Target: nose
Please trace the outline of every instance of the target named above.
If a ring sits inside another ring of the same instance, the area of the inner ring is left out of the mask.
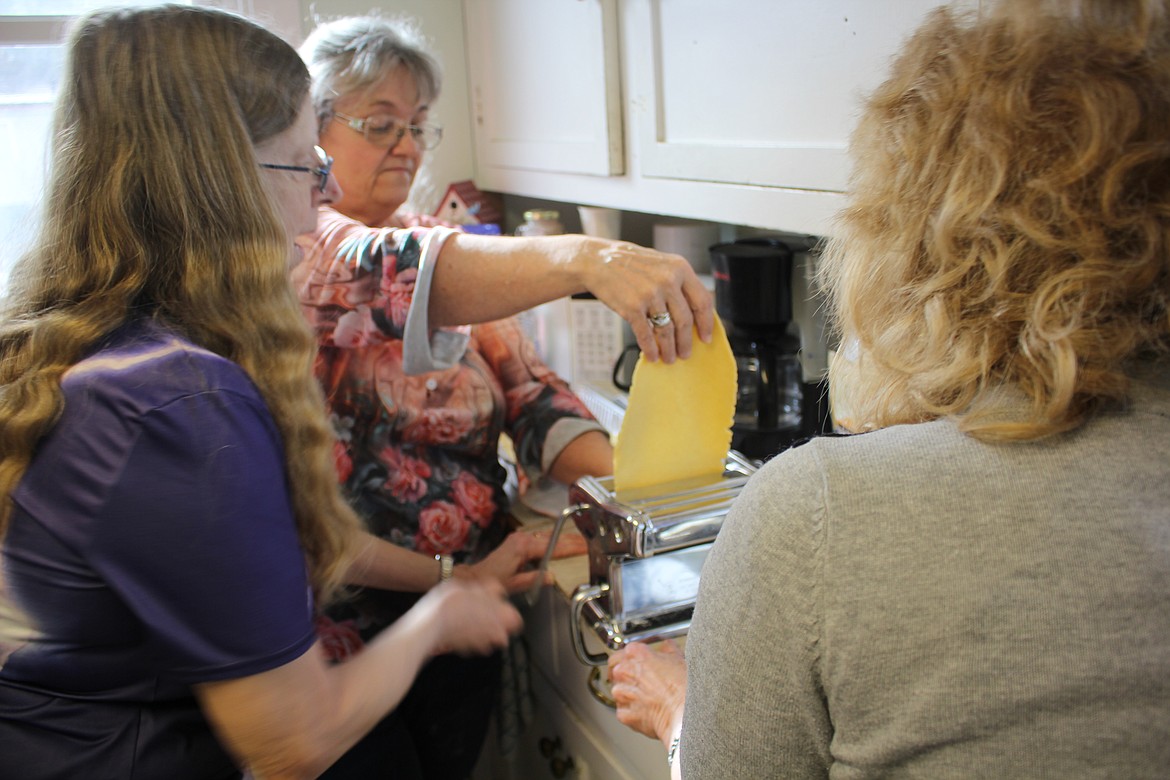
[[[318,188],[313,188],[314,198],[313,205],[316,206],[327,204],[334,203],[340,200],[343,194],[342,189],[334,174],[331,171],[328,176],[325,190],[323,192]]]
[[[421,152],[421,148],[414,136],[408,129],[402,129],[401,133],[395,143],[391,146],[389,151],[400,156],[407,156]]]

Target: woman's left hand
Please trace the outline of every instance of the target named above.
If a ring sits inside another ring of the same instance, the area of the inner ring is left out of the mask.
[[[685,659],[681,650],[673,640],[668,640],[656,648],[640,643],[633,643],[611,655],[608,662],[612,694],[617,706],[617,717],[621,723],[647,736],[658,739],[668,747],[680,724],[685,702],[686,680]]]

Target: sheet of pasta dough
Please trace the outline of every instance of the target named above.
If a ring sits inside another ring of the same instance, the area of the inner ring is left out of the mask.
[[[619,492],[688,479],[721,476],[730,446],[737,387],[736,363],[722,325],[716,316],[712,342],[706,345],[694,333],[692,357],[669,364],[639,359],[633,372],[628,404],[616,441],[614,459],[614,489]]]

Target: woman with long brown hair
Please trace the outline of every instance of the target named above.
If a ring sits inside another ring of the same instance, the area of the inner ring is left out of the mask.
[[[94,13],[76,27],[54,129],[52,169],[40,242],[15,270],[0,332],[0,517],[5,597],[22,626],[8,630],[0,678],[0,748],[6,777],[202,778],[316,776],[395,705],[422,664],[438,650],[482,652],[502,645],[521,622],[497,583],[451,583],[434,589],[404,618],[344,665],[328,666],[314,631],[314,614],[372,553],[356,518],[337,492],[323,398],[309,370],[315,346],[287,280],[295,234],[315,228],[317,206],[341,194],[319,149],[307,71],[294,50],[270,32],[235,15],[185,5]]]

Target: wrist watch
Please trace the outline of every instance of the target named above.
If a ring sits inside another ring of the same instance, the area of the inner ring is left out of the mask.
[[[434,556],[439,565],[439,584],[443,583],[451,579],[453,575],[454,563],[453,556],[446,554],[440,554]]]

